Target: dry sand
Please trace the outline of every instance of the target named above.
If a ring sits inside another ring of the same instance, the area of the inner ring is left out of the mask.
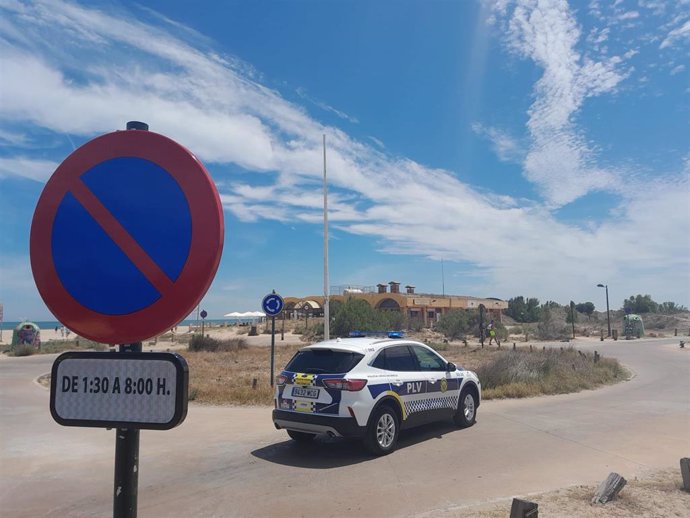
[[[248,336],[246,326],[206,327],[203,333],[211,337],[222,340],[240,337],[244,339],[249,346],[271,346],[271,335],[262,333],[265,326],[262,324],[257,327],[260,334],[256,336]],[[186,348],[186,344],[194,331],[190,326],[177,326],[174,333],[174,337],[167,333],[155,339],[151,339],[143,342],[144,350],[164,350],[168,349],[177,350]],[[48,329],[41,329],[41,342],[46,343],[50,341],[75,341],[81,337],[71,332],[68,337],[53,328]],[[282,340],[279,326],[277,324],[275,343],[280,345],[301,343],[301,336],[286,330]],[[11,330],[4,329],[2,344],[10,344],[12,339]]]
[[[540,516],[552,518],[612,518],[633,517],[656,518],[690,518],[690,493],[682,490],[682,480],[679,468],[654,472],[644,477],[631,479],[615,500],[606,504],[591,505],[591,500],[596,490],[596,486],[576,486],[541,494],[517,496],[522,499],[537,503]],[[507,500],[463,509],[455,509],[442,512],[434,511],[421,516],[439,516],[459,518],[506,518],[510,512],[512,500]]]

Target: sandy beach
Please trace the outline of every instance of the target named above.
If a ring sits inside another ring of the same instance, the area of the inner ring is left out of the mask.
[[[265,325],[260,323],[257,327],[259,334],[255,336],[248,336],[248,326],[224,326],[212,325],[204,327],[204,334],[216,339],[222,340],[242,337],[249,346],[271,346],[271,333],[263,333]],[[197,326],[181,325],[176,327],[172,333],[168,332],[143,342],[144,350],[150,350],[183,349],[192,335],[201,331],[196,329]],[[54,341],[73,341],[80,340],[80,336],[72,332],[66,334],[61,328],[42,328],[40,337],[42,343]],[[276,329],[275,344],[301,344],[301,335],[294,334],[290,331],[286,330],[282,339],[280,329]],[[3,329],[1,344],[10,345],[12,338],[12,329]]]

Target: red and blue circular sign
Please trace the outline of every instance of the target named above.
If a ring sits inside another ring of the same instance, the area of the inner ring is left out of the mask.
[[[211,284],[219,265],[223,244],[224,228],[222,206],[214,183],[203,165],[190,151],[165,136],[150,131],[128,130],[106,134],[88,142],[65,159],[48,181],[40,197],[32,222],[30,241],[31,264],[36,285],[49,310],[66,326],[85,338],[109,344],[137,342],[159,334],[180,322],[195,308]]]

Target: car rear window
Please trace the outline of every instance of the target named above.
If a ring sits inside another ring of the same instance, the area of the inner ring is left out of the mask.
[[[286,367],[286,370],[293,372],[318,374],[319,373],[345,373],[350,371],[363,358],[363,354],[353,352],[330,350],[332,349],[309,349],[307,350],[299,351],[291,360]]]

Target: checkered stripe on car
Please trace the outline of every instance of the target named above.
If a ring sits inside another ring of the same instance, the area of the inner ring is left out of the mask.
[[[317,386],[317,375],[309,374],[295,373],[292,380],[293,384],[301,386]]]
[[[457,408],[458,396],[447,396],[424,399],[409,401],[405,401],[405,408],[407,413],[409,414],[422,411],[432,410],[446,408]]]

